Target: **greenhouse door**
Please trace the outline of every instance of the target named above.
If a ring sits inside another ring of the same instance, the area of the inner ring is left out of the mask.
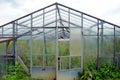
[[[76,80],[78,75],[78,71],[79,72],[83,70],[83,40],[81,28],[70,28],[70,32],[69,36],[70,34],[69,38],[65,39],[58,39],[58,69],[57,76],[58,74],[57,80]]]

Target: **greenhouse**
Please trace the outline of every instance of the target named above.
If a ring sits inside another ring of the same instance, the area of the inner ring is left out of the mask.
[[[0,26],[0,75],[8,74],[9,72],[10,71],[6,68],[11,64],[15,66],[16,65],[16,61],[19,61],[22,65],[25,70],[25,71],[29,73],[31,77],[41,79],[41,78],[47,80],[76,80],[78,75],[78,72],[83,72],[84,68],[89,64],[92,62],[96,63],[94,65],[97,70],[100,69],[103,64],[113,64],[117,65],[115,66],[120,68],[120,26],[114,24],[106,21],[85,13],[66,6],[58,3],[55,3],[36,11],[19,18],[10,22]]]

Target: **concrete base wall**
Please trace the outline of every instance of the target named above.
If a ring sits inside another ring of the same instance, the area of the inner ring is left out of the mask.
[[[53,68],[54,67],[42,69],[41,67],[33,67],[32,70],[33,70],[31,76],[33,78],[39,79],[50,80],[56,80],[56,70],[55,67]],[[60,80],[77,80],[78,76],[78,72],[80,72],[80,69],[72,69],[70,70],[58,71],[58,78],[57,79]]]
[[[78,78],[78,72],[80,72],[80,69],[73,69],[71,70],[59,71],[58,74],[58,80],[77,80]]]
[[[50,80],[54,80],[55,78],[56,73],[55,74],[56,70],[55,72],[55,68],[51,67],[52,68],[45,68],[45,69],[38,67],[33,67],[32,70],[33,70],[31,76],[32,78],[41,79]]]

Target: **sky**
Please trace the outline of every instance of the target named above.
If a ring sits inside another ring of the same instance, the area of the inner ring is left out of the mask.
[[[27,14],[37,10],[54,3],[57,2],[67,6],[83,12],[94,16],[102,19],[115,24],[120,25],[120,0],[0,0],[0,25],[2,25],[13,20],[14,20]]]

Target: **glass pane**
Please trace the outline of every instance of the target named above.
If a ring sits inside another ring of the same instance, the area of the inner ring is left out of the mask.
[[[70,45],[70,49],[71,55],[80,55],[81,47],[81,29],[79,28],[71,28],[71,32],[70,35],[71,33],[70,38],[71,36]]]
[[[61,60],[60,66],[61,70],[64,70],[69,69],[69,57],[60,57],[60,62]],[[58,65],[58,67],[59,67],[59,66]]]
[[[6,52],[6,44],[4,43],[0,43],[0,55],[2,55],[6,53],[5,50]]]
[[[56,20],[55,16],[56,16],[55,14],[55,10],[50,10],[49,13],[45,12],[44,17],[44,24],[47,25],[48,24],[55,23],[55,18]],[[54,24],[50,26],[48,27],[53,27],[54,25]],[[45,26],[45,27],[46,27],[47,26]]]
[[[12,37],[13,35],[13,24],[9,24],[5,26],[3,26],[3,31],[2,29],[4,37]]]
[[[115,28],[115,34],[116,38],[114,39],[116,40],[115,47],[116,53],[116,57],[118,60],[120,66],[120,28],[116,27]]]
[[[45,51],[45,54],[55,54],[55,53],[56,49],[55,51],[56,45],[56,43],[55,38],[56,40],[55,35],[55,30],[53,29],[45,29],[44,40],[44,45],[45,49],[44,47]]]
[[[116,47],[116,63],[117,61],[119,68],[120,66],[120,39],[118,35],[116,38],[116,42],[115,47],[116,45],[115,49]]]
[[[32,56],[32,60],[33,66],[42,66],[43,62],[43,56]]]
[[[30,27],[31,23],[30,25],[31,21],[31,16],[28,16],[23,18],[19,20],[18,19],[18,24],[23,25],[27,26],[25,27]]]
[[[69,41],[60,41],[57,43],[59,43],[58,47],[59,51],[59,56],[68,56],[70,52],[69,51]]]
[[[77,26],[81,27],[81,14],[71,10],[70,13],[70,23],[72,24],[79,25]],[[76,25],[75,27],[77,27]]]
[[[90,64],[91,62],[91,64],[95,63],[97,55],[97,50],[98,52],[97,45],[97,36],[84,36],[84,57],[83,55],[84,59],[83,57],[84,61],[84,66],[88,67]]]
[[[0,56],[0,73],[4,73],[6,70],[6,62],[3,56]]]
[[[55,41],[48,41],[44,44],[46,44],[45,47],[45,54],[55,54]]]
[[[120,38],[118,36],[116,39],[116,53],[119,53],[120,55]]]
[[[45,61],[45,65],[48,66],[55,66],[55,56],[46,56],[44,57]]]
[[[7,73],[10,73],[12,71],[8,69],[10,68],[9,67],[14,64],[14,59],[10,58],[12,59],[9,58],[7,59],[5,59],[6,65],[5,65],[7,69]]]
[[[71,57],[71,68],[80,68],[81,66],[81,57],[79,56],[73,56],[75,57]]]
[[[39,11],[39,12],[33,14],[33,27],[42,27],[43,25],[43,11]]]
[[[32,45],[32,53],[35,54],[43,54],[43,40],[33,40]]]
[[[111,55],[112,58],[114,51],[114,37],[113,36],[110,36],[102,38],[104,39],[103,44],[104,44],[103,48],[104,46],[103,50],[104,48],[104,56],[107,57]]]
[[[29,69],[30,65],[30,49],[29,40],[19,40],[18,38],[17,43],[17,55],[20,56],[18,57],[22,59],[22,60]]]

